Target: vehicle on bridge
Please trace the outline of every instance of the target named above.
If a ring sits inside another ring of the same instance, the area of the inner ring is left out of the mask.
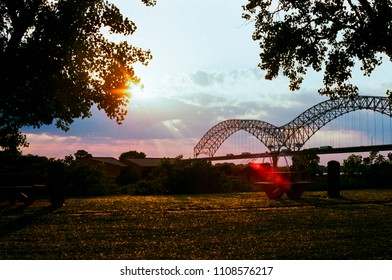
[[[330,150],[334,148],[331,146],[320,146],[319,149],[322,150]]]

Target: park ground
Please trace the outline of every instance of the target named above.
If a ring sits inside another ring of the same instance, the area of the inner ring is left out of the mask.
[[[392,190],[352,190],[341,192],[342,198],[336,199],[328,199],[325,192],[305,192],[300,200],[290,200],[284,197],[278,200],[269,200],[264,193],[242,193],[170,196],[122,196],[91,198],[77,198],[67,199],[65,206],[53,210],[46,201],[39,201],[28,207],[3,204],[0,208],[0,259],[15,259],[19,260],[32,259],[144,259],[205,259],[209,260],[224,259],[303,259],[307,260],[322,259],[392,259]]]

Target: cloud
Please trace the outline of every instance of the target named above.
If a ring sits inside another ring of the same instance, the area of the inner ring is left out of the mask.
[[[284,78],[279,79],[275,81],[265,81],[260,70],[255,68],[241,69],[229,71],[199,71],[189,74],[184,74],[168,78],[162,84],[161,91],[172,94],[169,98],[188,105],[188,109],[183,116],[185,118],[192,113],[198,117],[202,123],[212,125],[222,120],[234,118],[245,119],[258,119],[279,125],[288,122],[294,117],[308,108],[305,106],[312,106],[325,99],[318,96],[316,87],[304,91],[299,93],[293,93],[288,91],[286,82]]]
[[[205,86],[210,86],[214,84],[214,83],[218,83],[223,84],[224,82],[224,77],[222,74],[218,75],[214,74],[216,73],[211,74],[204,71],[198,71],[196,72],[191,74],[191,79],[196,85]]]
[[[80,137],[72,136],[68,136],[54,135],[46,133],[36,134],[28,133],[27,136],[28,138],[36,143],[45,143],[49,142],[56,143],[66,143],[73,142],[73,143],[82,141]]]

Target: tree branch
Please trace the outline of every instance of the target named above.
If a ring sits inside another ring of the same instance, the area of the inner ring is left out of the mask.
[[[29,27],[33,24],[34,19],[40,7],[44,0],[36,1],[29,1],[29,5],[24,4],[23,1],[17,0],[6,0],[5,3],[9,13],[12,22],[13,30],[5,51],[9,56],[12,52],[16,52],[17,49]]]
[[[355,13],[357,17],[358,21],[359,20],[361,19],[361,16],[357,6],[353,4],[351,0],[348,0],[348,2],[351,8]]]

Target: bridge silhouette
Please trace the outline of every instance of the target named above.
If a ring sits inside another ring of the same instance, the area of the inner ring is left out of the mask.
[[[223,121],[212,127],[201,139],[194,148],[194,159],[203,153],[207,158],[215,160],[222,159],[233,159],[257,157],[286,154],[290,155],[294,153],[302,151],[305,144],[314,134],[331,121],[339,117],[348,113],[360,110],[369,110],[383,114],[392,117],[392,105],[390,101],[387,97],[372,96],[358,96],[350,98],[340,98],[323,101],[308,109],[286,124],[278,127],[264,121],[258,120],[250,120],[232,119]],[[259,140],[268,150],[268,152],[257,154],[244,153],[237,155],[230,154],[225,156],[217,157],[213,157],[219,148],[230,136],[239,131],[245,131],[251,134]],[[356,147],[334,148],[330,146],[323,146],[314,150],[317,154],[358,152],[377,150],[378,151],[392,150],[392,145],[377,145]]]

